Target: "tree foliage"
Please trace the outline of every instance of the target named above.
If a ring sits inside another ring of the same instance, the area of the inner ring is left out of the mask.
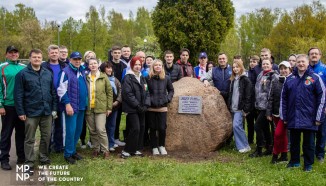
[[[234,8],[232,2],[229,0],[160,0],[154,10],[152,19],[153,21],[154,32],[158,39],[161,49],[165,50],[169,49],[177,53],[182,48],[188,48],[191,53],[191,61],[194,62],[198,53],[201,51],[206,51],[211,59],[216,58],[221,44],[227,34],[229,29],[232,28],[234,20]]]

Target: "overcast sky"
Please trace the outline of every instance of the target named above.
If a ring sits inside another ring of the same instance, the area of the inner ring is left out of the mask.
[[[10,11],[13,11],[15,4],[22,3],[29,7],[33,8],[39,20],[58,21],[63,21],[71,16],[75,19],[85,19],[85,14],[88,10],[91,4],[97,7],[104,5],[107,11],[112,9],[123,14],[125,18],[128,18],[129,13],[130,9],[135,15],[138,7],[143,6],[149,10],[152,10],[155,6],[158,0],[0,0],[0,6],[5,8]],[[280,8],[290,10],[304,3],[311,3],[313,0],[233,0],[233,3],[236,10],[236,15],[238,16],[245,13],[250,12],[263,7],[272,8]],[[326,0],[320,0],[320,2],[326,5]]]

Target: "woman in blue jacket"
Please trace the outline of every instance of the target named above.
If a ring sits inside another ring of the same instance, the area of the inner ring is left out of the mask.
[[[290,136],[291,146],[290,150],[291,154],[291,159],[287,166],[288,168],[300,166],[300,151],[301,133],[303,133],[303,145],[304,167],[304,171],[311,171],[314,161],[315,141],[315,133],[318,129],[318,127],[324,119],[324,112],[323,112],[325,100],[325,87],[319,75],[314,74],[312,70],[307,68],[309,64],[308,56],[304,54],[297,55],[296,66],[292,75],[287,78],[284,84],[281,97],[281,108],[280,116],[284,123],[290,131],[291,135]]]

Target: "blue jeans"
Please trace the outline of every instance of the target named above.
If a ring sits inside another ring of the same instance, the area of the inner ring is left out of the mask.
[[[232,112],[233,118],[233,129],[234,137],[236,145],[236,148],[239,150],[249,147],[249,143],[248,143],[245,131],[243,127],[243,115],[241,111],[237,111],[233,113]]]
[[[291,154],[291,158],[290,163],[293,164],[299,164],[300,162],[300,147],[301,137],[301,133],[303,133],[303,142],[302,146],[304,158],[304,165],[305,167],[310,166],[314,163],[315,141],[315,134],[316,132],[311,130],[295,129],[290,129],[291,151],[290,149]]]
[[[324,159],[325,154],[325,150],[326,134],[326,118],[323,123],[318,127],[318,130],[316,134],[316,149],[315,154],[317,158],[321,158]]]
[[[85,110],[80,110],[76,113],[75,113],[71,116],[69,116],[65,113],[64,112],[63,119],[63,123],[66,133],[65,140],[65,144],[64,157],[70,157],[74,154],[76,153],[76,146],[78,142],[82,130],[83,124]]]
[[[107,117],[106,122],[106,130],[109,143],[109,148],[112,148],[114,146],[115,142],[114,143],[115,137],[114,137],[116,125],[116,120],[118,112],[119,111],[114,111]]]

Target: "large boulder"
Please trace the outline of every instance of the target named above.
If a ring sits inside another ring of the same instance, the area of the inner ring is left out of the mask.
[[[194,78],[186,77],[172,84],[174,87],[174,96],[172,101],[168,107],[167,122],[166,145],[167,151],[183,151],[199,153],[211,152],[217,150],[226,140],[231,135],[232,129],[232,122],[230,112],[229,112],[222,96],[220,95],[218,90],[214,86],[204,87],[202,82]],[[202,114],[198,115],[188,114],[178,114],[179,96],[202,96]]]

